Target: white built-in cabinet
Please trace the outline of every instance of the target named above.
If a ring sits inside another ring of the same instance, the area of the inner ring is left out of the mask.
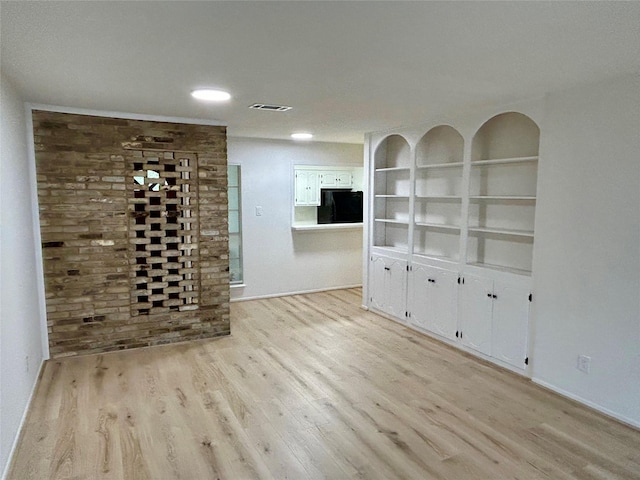
[[[451,125],[439,125],[429,129],[421,137],[388,134],[372,146],[369,159],[371,188],[370,207],[368,305],[411,326],[513,370],[525,372],[528,362],[527,341],[531,299],[531,285],[538,160],[539,128],[532,119],[522,113],[508,112],[492,117],[466,138]]]
[[[406,278],[407,261],[389,257],[372,255],[371,264],[372,277],[371,286],[371,300],[374,308],[393,316],[398,317],[405,314]]]
[[[320,184],[321,188],[349,188],[353,186],[353,174],[350,172],[330,170],[331,171],[320,171]]]
[[[410,323],[418,327],[435,333],[442,337],[453,340],[457,332],[457,302],[456,287],[459,275],[454,271],[423,265],[415,264],[409,267],[408,282],[408,292],[407,317]]]
[[[488,277],[466,274],[461,277],[459,292],[460,328],[458,335],[463,345],[471,349],[492,357],[517,368],[524,368],[527,362],[527,343],[528,325],[531,295],[529,278],[508,278],[504,280],[494,280]]]
[[[294,206],[320,206],[320,173],[317,171],[300,169],[295,171],[295,189]]]

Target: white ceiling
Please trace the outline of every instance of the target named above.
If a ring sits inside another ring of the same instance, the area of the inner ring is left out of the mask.
[[[313,131],[316,140],[361,143],[365,132],[419,123],[435,114],[497,102],[505,103],[542,94],[576,84],[640,70],[640,2],[319,2],[309,1],[287,2],[13,2],[1,1],[1,70],[19,87],[28,101],[55,105],[144,114],[220,120],[228,125],[229,135],[287,139],[293,130]],[[220,87],[232,93],[233,99],[226,105],[201,104],[188,95],[193,88],[205,86]],[[285,113],[256,111],[246,108],[255,102],[291,105],[294,109]]]

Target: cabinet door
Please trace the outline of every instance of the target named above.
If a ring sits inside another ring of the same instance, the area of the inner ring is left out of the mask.
[[[487,355],[491,354],[493,288],[493,281],[485,278],[471,275],[464,275],[464,284],[460,287],[459,307],[461,323],[462,341],[464,345]]]
[[[337,186],[337,177],[335,173],[336,172],[324,171],[320,173],[320,181],[321,187],[333,187]]]
[[[308,205],[308,172],[304,171],[299,171],[295,170],[295,192],[294,205],[299,206],[303,206]]]
[[[321,202],[320,201],[320,178],[319,173],[311,170],[308,174],[308,205],[313,206],[319,206]]]
[[[373,256],[370,266],[370,290],[371,306],[379,310],[384,311],[386,305],[385,298],[386,293],[385,286],[385,281],[387,274],[387,272],[384,258]]]
[[[299,206],[320,206],[320,193],[319,174],[315,171],[297,170],[295,173],[295,198],[294,205]]]
[[[352,178],[352,174],[349,172],[341,172],[336,174],[336,186],[341,187],[351,187],[353,183]]]
[[[388,295],[385,300],[387,304],[385,310],[389,314],[401,319],[405,319],[406,305],[406,296],[407,262],[393,259],[387,259],[387,264],[384,268],[388,268],[387,273],[387,282],[385,286]]]
[[[431,321],[431,311],[430,290],[431,283],[428,281],[431,279],[429,267],[418,265],[413,265],[408,276],[408,309],[411,313],[410,322],[417,326],[428,330],[432,330]]]
[[[432,268],[431,277],[429,299],[431,300],[432,308],[431,323],[430,330],[437,334],[450,339],[454,339],[457,326],[457,290],[458,273],[452,271],[436,268]]]
[[[494,286],[493,315],[492,356],[516,367],[524,369],[527,352],[528,325],[530,304],[528,299],[530,291],[527,287],[500,283],[496,281]]]

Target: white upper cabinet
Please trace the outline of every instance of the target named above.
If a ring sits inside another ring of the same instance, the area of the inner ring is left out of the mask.
[[[295,193],[294,206],[320,206],[320,177],[319,172],[311,170],[295,170]]]
[[[353,175],[351,172],[337,171],[331,170],[329,171],[325,170],[320,172],[320,184],[321,188],[351,188],[353,185]]]

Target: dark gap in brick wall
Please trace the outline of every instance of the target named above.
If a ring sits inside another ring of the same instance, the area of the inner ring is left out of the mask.
[[[62,247],[64,246],[64,242],[60,241],[52,241],[50,242],[45,242],[42,244],[43,248],[51,248]]]

